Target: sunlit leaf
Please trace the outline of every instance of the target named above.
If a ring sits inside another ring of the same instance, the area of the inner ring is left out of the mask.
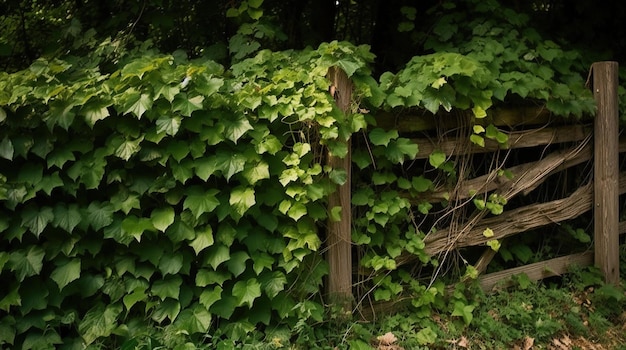
[[[261,286],[258,281],[254,278],[244,281],[237,281],[233,287],[232,295],[237,298],[239,306],[246,304],[251,308],[255,299],[261,296]]]
[[[63,263],[55,268],[51,273],[50,278],[57,283],[59,289],[63,289],[66,285],[75,280],[79,278],[81,274],[81,259],[72,259]]]

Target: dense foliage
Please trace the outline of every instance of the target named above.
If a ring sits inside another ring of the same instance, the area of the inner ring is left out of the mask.
[[[203,8],[193,0],[153,7],[146,3],[128,12],[148,16],[109,18],[78,6],[81,2],[65,2],[46,16],[45,29],[55,31],[57,47],[45,49],[36,37],[21,38],[8,56],[5,72],[0,72],[0,152],[2,171],[0,194],[2,200],[0,274],[6,282],[0,289],[0,343],[26,348],[141,347],[152,341],[168,348],[194,348],[198,344],[223,349],[243,347],[255,329],[266,327],[268,342],[296,333],[297,341],[306,342],[308,324],[325,320],[325,301],[320,289],[328,268],[322,256],[326,221],[341,218],[342,208],[327,208],[327,196],[346,181],[346,171],[325,166],[325,153],[345,157],[347,138],[367,144],[354,152],[355,177],[353,242],[362,248],[361,265],[371,276],[357,288],[373,291],[374,300],[390,300],[402,294],[410,294],[417,317],[427,317],[432,310],[460,317],[469,325],[475,306],[461,285],[451,300],[444,299],[444,284],[419,282],[410,270],[398,269],[396,259],[405,252],[427,267],[437,267],[439,262],[424,252],[423,236],[431,229],[417,224],[434,208],[422,194],[457,177],[455,165],[441,150],[431,154],[425,167],[414,169],[406,162],[418,152],[417,145],[392,130],[377,128],[371,114],[378,110],[424,109],[435,115],[451,111],[468,112],[474,117],[470,130],[472,141],[482,146],[486,137],[505,144],[507,132],[481,122],[493,106],[511,103],[541,103],[557,115],[581,117],[595,110],[590,92],[584,88],[584,61],[578,52],[565,50],[528,27],[529,17],[510,11],[499,13],[498,2],[468,1],[466,9],[447,2],[434,8],[432,31],[411,37],[427,54],[413,57],[397,72],[371,73],[376,62],[369,46],[333,41],[302,50],[277,50],[290,36],[274,22],[287,10],[271,8],[271,1],[248,0],[224,6],[225,17],[216,22],[226,28],[227,41],[210,41],[222,33],[220,27],[205,24],[214,17],[201,15]],[[328,68],[341,67],[356,84],[352,106],[346,114],[337,108],[329,92]],[[407,19],[397,30],[411,33],[416,9],[408,6],[399,13]],[[500,213],[503,205],[496,195],[480,209]],[[6,25],[18,28],[26,19],[5,14]],[[32,16],[25,4],[8,3],[3,5]],[[30,51],[45,55],[20,68]],[[182,16],[184,4],[193,5],[192,17]],[[49,9],[50,3],[31,3],[33,10]],[[93,2],[99,6],[121,7],[122,2]],[[116,28],[111,37],[102,37],[107,26]],[[95,29],[82,29],[91,17]],[[0,47],[6,53],[8,43],[3,36]],[[70,26],[62,20],[71,12]],[[470,30],[462,30],[470,17]]]

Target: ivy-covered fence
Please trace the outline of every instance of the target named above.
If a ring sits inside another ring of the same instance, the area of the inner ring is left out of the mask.
[[[626,174],[618,173],[619,153],[626,150],[626,139],[618,140],[619,129],[617,67],[616,62],[599,62],[592,65],[593,78],[592,87],[598,107],[597,116],[577,121],[556,116],[544,107],[527,106],[494,108],[477,123],[473,114],[465,112],[431,114],[423,110],[396,111],[379,113],[376,118],[377,129],[371,130],[370,139],[358,146],[366,149],[368,142],[379,143],[379,134],[392,139],[398,135],[409,137],[419,147],[409,167],[396,168],[371,178],[375,192],[397,182],[396,197],[383,204],[364,200],[365,193],[373,195],[371,188],[355,187],[353,195],[354,212],[369,219],[377,223],[384,221],[392,203],[407,198],[415,210],[410,215],[418,231],[424,233],[419,245],[427,256],[412,254],[411,249],[381,254],[372,251],[371,239],[365,232],[353,231],[353,238],[357,245],[362,241],[369,245],[360,264],[371,269],[360,270],[367,279],[373,279],[377,284],[372,302],[360,305],[365,317],[374,317],[382,311],[396,310],[409,304],[422,305],[419,299],[389,297],[401,293],[401,284],[376,277],[394,270],[413,271],[430,257],[436,268],[412,274],[415,279],[431,278],[431,283],[441,276],[445,280],[451,265],[461,266],[461,281],[478,280],[478,284],[485,290],[508,285],[514,275],[523,274],[533,281],[565,273],[575,266],[583,267],[595,263],[609,283],[619,283],[619,235],[624,232],[625,224],[619,222],[618,196],[626,192]],[[539,247],[543,252],[533,250],[541,240],[556,247]],[[357,288],[357,299],[362,300],[362,295],[372,291]],[[496,267],[487,273],[489,264],[497,257]],[[593,210],[593,220],[579,218]],[[515,235],[530,232],[525,238],[515,240]],[[573,227],[572,223],[580,224],[587,222],[587,227]],[[554,236],[541,239],[539,232]]]

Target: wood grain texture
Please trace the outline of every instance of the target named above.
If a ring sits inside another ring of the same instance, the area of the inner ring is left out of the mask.
[[[597,106],[597,113],[594,123],[594,198],[593,202],[594,214],[594,240],[595,254],[594,263],[601,270],[607,283],[619,284],[619,207],[618,200],[619,177],[618,173],[619,151],[618,68],[618,62],[597,62],[592,65],[593,77],[593,91]]]
[[[327,164],[334,169],[344,169],[347,174],[347,181],[339,187],[337,191],[329,196],[328,203],[329,211],[336,207],[341,207],[341,219],[337,221],[329,219],[328,223],[327,256],[327,261],[329,265],[329,270],[327,290],[331,304],[338,305],[347,310],[351,310],[353,298],[352,291],[352,268],[351,235],[352,222],[351,213],[351,150],[350,139],[347,143],[348,154],[342,158],[329,153],[327,155]],[[344,72],[337,68],[330,68],[329,75],[332,85],[330,90],[334,95],[336,102],[340,109],[347,113],[350,107],[352,90],[352,83]]]

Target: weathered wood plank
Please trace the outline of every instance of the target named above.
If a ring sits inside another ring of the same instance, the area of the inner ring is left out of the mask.
[[[550,128],[544,128],[522,131],[518,131],[509,133],[509,138],[506,149],[510,149],[525,148],[558,143],[580,141],[586,138],[592,131],[592,127],[581,125],[566,126]],[[449,138],[438,143],[436,139],[420,138],[411,140],[418,144],[419,149],[415,159],[426,159],[433,151],[438,150],[443,151],[447,156],[456,155],[486,153],[495,152],[503,149],[495,140],[485,139],[485,146],[481,147],[472,143],[468,140],[457,138]]]
[[[537,281],[548,277],[559,276],[567,272],[573,266],[578,266],[582,267],[591,265],[593,262],[593,252],[585,252],[561,257],[543,261],[497,272],[484,275],[479,278],[479,282],[483,290],[488,291],[492,290],[496,286],[506,287],[511,285],[512,281],[507,281],[511,276],[524,273],[533,281]]]
[[[437,202],[444,199],[451,200],[461,200],[469,198],[473,195],[478,195],[495,190],[506,184],[509,185],[523,174],[533,169],[553,168],[548,173],[540,178],[536,178],[534,184],[525,189],[522,193],[527,194],[546,180],[548,176],[571,167],[591,160],[592,156],[592,148],[589,144],[581,147],[573,147],[569,149],[554,151],[542,159],[534,162],[517,165],[506,169],[513,175],[510,179],[505,176],[499,175],[500,169],[495,169],[488,174],[461,182],[460,186],[452,193],[446,190],[437,190],[431,193],[425,193],[423,197],[412,199],[414,202],[425,200],[432,202]],[[556,161],[558,164],[553,166]],[[408,194],[403,197],[409,197]]]
[[[327,164],[336,169],[344,169],[347,174],[347,181],[339,187],[337,191],[329,196],[328,203],[329,211],[336,207],[341,207],[341,217],[340,221],[328,220],[327,260],[329,265],[328,292],[330,302],[347,310],[351,310],[353,298],[352,291],[352,265],[351,242],[351,230],[352,226],[351,217],[351,150],[350,139],[347,144],[348,153],[345,157],[341,158],[329,153],[327,157]],[[352,87],[351,81],[341,69],[331,67],[329,74],[332,85],[330,89],[334,96],[337,104],[345,113],[349,110],[351,101]]]
[[[595,255],[594,263],[602,272],[607,283],[618,284],[620,280],[619,275],[619,210],[618,187],[619,137],[618,62],[598,62],[593,64],[593,91],[597,106],[597,114],[594,120],[594,238]]]
[[[463,247],[481,245],[492,239],[501,239],[515,234],[577,217],[587,211],[591,210],[592,196],[592,189],[589,184],[580,188],[567,198],[527,206],[508,211],[498,216],[488,218],[470,223],[472,224],[465,234],[459,235],[457,231],[452,231],[448,228],[427,235],[424,240],[426,245],[425,249],[428,254],[435,255],[447,250]],[[485,237],[483,233],[489,227],[494,233],[493,237]],[[405,261],[398,261],[402,265]]]
[[[417,132],[433,130],[439,127],[447,130],[458,127],[459,124],[468,125],[474,118],[471,112],[460,112],[434,115],[426,110],[413,110],[408,113],[380,112],[375,117],[377,125],[382,128],[388,130],[394,129],[400,132]],[[531,106],[533,107],[510,108],[494,108],[487,111],[488,117],[476,120],[477,124],[487,125],[491,123],[497,126],[505,126],[510,127],[526,125],[545,125],[549,123],[553,117],[549,111],[541,106]]]

